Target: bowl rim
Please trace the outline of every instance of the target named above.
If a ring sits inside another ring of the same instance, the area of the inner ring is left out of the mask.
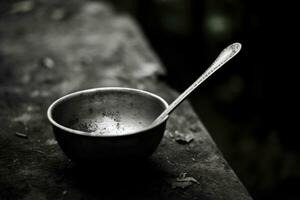
[[[76,91],[63,96],[54,101],[48,108],[47,113],[47,117],[51,124],[56,127],[63,130],[68,133],[72,133],[77,135],[81,135],[83,136],[101,138],[124,137],[141,133],[154,128],[165,122],[168,118],[170,116],[167,116],[160,122],[145,128],[138,131],[135,131],[120,135],[92,135],[88,132],[78,130],[70,128],[67,127],[60,124],[53,119],[52,114],[55,107],[62,102],[66,100],[80,95],[83,94],[94,92],[103,91],[110,91],[108,90],[115,91],[130,91],[147,95],[159,100],[165,107],[165,109],[169,106],[167,102],[161,97],[155,94],[148,91],[133,88],[125,87],[97,87],[99,88],[94,88]]]

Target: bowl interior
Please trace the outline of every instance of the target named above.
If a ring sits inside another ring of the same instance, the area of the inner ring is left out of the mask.
[[[168,105],[159,97],[150,93],[138,90],[122,89],[106,89],[104,90],[92,90],[84,91],[72,94],[60,99],[52,108],[52,117],[54,121],[62,126],[88,133],[91,135],[120,135],[128,133],[132,133],[144,129],[151,124],[154,120]]]

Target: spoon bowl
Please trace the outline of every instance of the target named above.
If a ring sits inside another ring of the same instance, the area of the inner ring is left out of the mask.
[[[81,91],[64,96],[53,103],[48,110],[48,118],[53,127],[54,133],[59,145],[68,157],[75,161],[82,162],[95,162],[107,160],[111,161],[130,160],[135,160],[147,157],[153,153],[162,139],[168,117],[171,112],[193,91],[210,76],[239,52],[241,48],[241,43],[233,43],[223,50],[209,68],[188,88],[175,100],[168,106],[165,100],[154,94],[141,90],[126,88],[100,88]]]

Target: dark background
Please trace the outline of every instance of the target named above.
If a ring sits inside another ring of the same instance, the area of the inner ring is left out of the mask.
[[[161,77],[177,90],[182,91],[190,85],[209,65],[223,48],[236,41],[242,43],[243,47],[240,54],[198,88],[189,98],[194,108],[208,129],[227,160],[255,199],[297,199],[300,195],[297,191],[300,185],[300,170],[297,119],[295,99],[297,92],[297,67],[298,63],[293,61],[297,56],[297,13],[293,8],[298,8],[287,1],[229,0],[157,0],[145,1],[129,0],[121,2],[114,0],[115,5],[120,11],[129,12],[136,18],[157,54],[158,54],[167,70],[167,77]]]

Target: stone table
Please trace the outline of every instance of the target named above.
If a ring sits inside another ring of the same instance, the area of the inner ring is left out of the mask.
[[[226,161],[188,102],[184,102],[170,117],[164,137],[156,152],[147,161],[128,168],[121,165],[105,170],[88,166],[80,166],[70,162],[58,146],[46,117],[46,111],[51,102],[65,94],[83,89],[108,86],[118,86],[138,88],[158,94],[170,103],[179,95],[159,78],[166,73],[157,57],[150,48],[134,20],[129,15],[116,13],[108,4],[73,0],[67,2],[53,1],[23,1],[13,4],[5,4],[7,11],[1,14],[0,23],[0,126],[0,199],[142,199],[251,199],[247,191]]]

